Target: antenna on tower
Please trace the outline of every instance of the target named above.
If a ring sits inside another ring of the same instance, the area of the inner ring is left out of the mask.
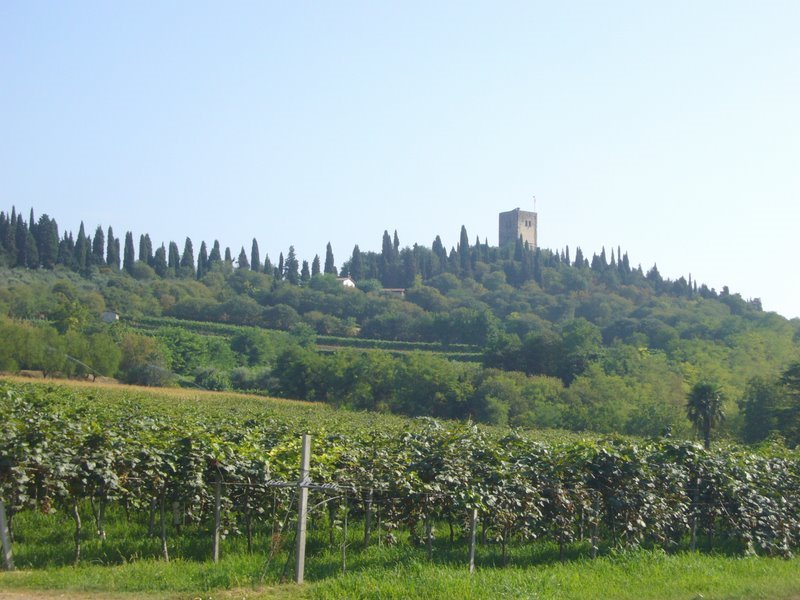
[[[533,202],[534,212],[536,212],[536,197],[534,194],[533,198]]]

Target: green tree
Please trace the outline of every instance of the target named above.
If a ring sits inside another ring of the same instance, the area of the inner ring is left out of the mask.
[[[324,274],[330,274],[337,275],[337,270],[334,264],[334,258],[330,242],[328,242],[326,249],[326,255],[324,267]]]
[[[55,265],[57,260],[58,254],[59,241],[58,228],[55,220],[51,220],[46,213],[40,216],[37,227],[37,240],[39,257],[42,267],[52,269]]]
[[[748,383],[739,405],[743,418],[742,436],[745,442],[754,443],[765,439],[773,432],[781,432],[783,428],[784,410],[786,406],[786,396],[785,391],[779,382],[761,377],[753,377]]]
[[[198,280],[202,279],[209,270],[209,258],[205,241],[202,241],[198,256],[197,271],[197,278]]]
[[[167,368],[167,363],[163,352],[155,338],[139,334],[129,333],[122,337],[120,345],[121,353],[120,368],[122,372],[123,380],[129,383],[152,386],[161,386],[169,384],[172,380],[172,374]]]
[[[139,246],[139,261],[152,266],[154,261],[152,244],[149,234],[140,235]]]
[[[261,262],[259,249],[258,244],[256,239],[254,238],[252,242],[250,262],[250,266],[252,270],[257,271],[261,268]]]
[[[471,262],[470,261],[470,250],[468,236],[466,228],[462,224],[460,235],[460,239],[458,247],[459,263],[461,273],[465,275],[470,273]]]
[[[284,279],[285,269],[285,262],[284,257],[282,251],[279,255],[278,263],[276,268],[274,274],[275,279],[280,280]]]
[[[169,269],[167,261],[167,255],[165,247],[163,243],[155,252],[154,257],[154,269],[157,275],[161,277],[165,277]]]
[[[13,265],[16,260],[16,256],[17,252],[16,247],[16,218],[14,209],[12,206],[12,212],[6,228],[4,229],[2,243],[9,257],[9,264]]]
[[[350,262],[349,269],[349,276],[356,281],[360,281],[363,277],[363,268],[361,252],[358,245],[355,245],[353,251]]]
[[[22,267],[26,267],[28,263],[27,252],[28,249],[27,238],[30,233],[24,221],[20,216],[16,220],[15,243],[17,253],[15,266]]]
[[[119,244],[113,234],[113,228],[109,226],[106,241],[107,246],[106,257],[106,265],[110,267],[114,270],[118,270],[120,261],[119,250]]]
[[[213,266],[222,262],[222,258],[219,241],[215,240],[211,250],[208,257],[208,264],[209,270],[212,270]]]
[[[86,271],[88,262],[89,250],[83,222],[81,222],[77,238],[75,244],[75,249],[73,255],[75,268],[80,272]],[[101,238],[102,240],[102,230],[100,230]]]
[[[180,255],[178,247],[176,243],[170,240],[168,250],[168,271],[170,275],[177,276],[180,266]]]
[[[91,255],[87,256],[87,260],[93,265],[101,265],[105,264],[105,235],[102,227],[98,225],[93,238],[92,237]],[[76,241],[76,247],[77,245],[77,239]]]
[[[130,274],[133,274],[133,269],[135,261],[135,253],[132,233],[130,232],[126,232],[123,258],[123,269]]]
[[[705,448],[710,450],[711,444],[711,430],[724,420],[723,400],[724,400],[722,392],[718,385],[703,380],[694,385],[688,395],[686,409],[688,418],[694,426],[703,436]]]
[[[185,241],[184,250],[180,262],[180,273],[182,277],[192,278],[196,277],[195,262],[193,247],[191,239],[188,236]]]
[[[239,269],[250,269],[250,265],[248,261],[247,256],[243,247],[242,246],[237,260],[237,265]]]
[[[320,260],[318,255],[315,255],[311,265],[311,270],[310,272],[312,277],[320,274],[321,271],[320,266]]]
[[[284,266],[285,272],[285,279],[290,283],[294,285],[299,284],[299,269],[300,265],[296,256],[294,247],[290,245]]]

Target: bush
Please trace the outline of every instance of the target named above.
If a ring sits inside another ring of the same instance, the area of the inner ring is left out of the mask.
[[[231,380],[228,372],[213,368],[198,369],[195,373],[195,383],[199,386],[212,391],[223,391],[231,389]]]

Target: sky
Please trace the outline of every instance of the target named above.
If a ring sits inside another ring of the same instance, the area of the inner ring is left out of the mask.
[[[689,277],[719,290],[724,286],[787,317],[800,317],[800,277],[796,276],[800,203],[800,2],[791,1],[589,1],[217,2],[192,1],[138,2],[5,0],[0,3],[0,210],[50,215],[63,231],[113,226],[116,236],[149,234],[155,245],[191,238],[196,251],[202,241],[249,251],[253,237],[274,262],[293,244],[300,258],[310,260],[331,242],[337,265],[349,258],[353,248],[380,251],[383,230],[397,231],[401,245],[429,245],[438,234],[448,248],[456,244],[462,224],[470,236],[497,244],[499,212],[521,207],[538,212],[540,246],[553,249],[581,247],[585,255],[619,247],[646,270],[655,263],[664,278]]]

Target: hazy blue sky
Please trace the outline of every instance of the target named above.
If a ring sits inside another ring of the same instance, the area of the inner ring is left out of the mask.
[[[470,235],[497,244],[497,212],[537,204],[542,247],[581,247],[586,254],[620,246],[647,270],[655,262],[664,277],[687,275],[718,289],[724,285],[789,317],[800,316],[800,277],[796,275],[800,208],[800,1],[508,2],[49,2],[0,1],[0,209],[50,214],[64,230],[113,225],[116,235],[149,233],[155,242],[218,240],[236,253],[255,238],[274,261],[291,244],[308,261],[331,241],[338,265],[349,257],[355,243],[363,250],[379,250],[383,229],[397,230],[402,245],[429,245],[438,233],[448,247],[456,243],[462,223]]]

